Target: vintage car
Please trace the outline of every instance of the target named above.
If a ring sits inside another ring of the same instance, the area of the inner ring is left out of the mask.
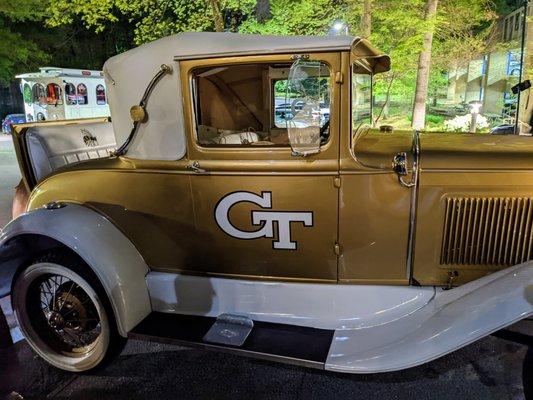
[[[31,192],[23,213],[2,229],[0,255],[5,264],[16,265],[12,286],[12,303],[22,331],[37,354],[56,367],[77,372],[99,367],[119,353],[127,337],[199,346],[341,372],[368,373],[399,370],[433,360],[533,314],[533,200],[533,141],[529,137],[395,131],[372,126],[372,75],[388,71],[391,60],[363,39],[345,36],[264,36],[223,33],[183,33],[146,44],[107,60],[104,69],[113,122],[91,120],[18,125],[13,138],[26,189]],[[284,119],[276,116],[276,104],[285,109]]]

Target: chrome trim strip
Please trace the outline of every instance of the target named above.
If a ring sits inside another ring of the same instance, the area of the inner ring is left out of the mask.
[[[445,174],[454,173],[527,173],[531,174],[532,170],[522,169],[489,169],[483,168],[461,169],[457,169],[449,168],[451,169],[433,168],[425,168],[424,171],[426,173],[447,173]]]
[[[417,205],[418,198],[419,178],[420,141],[420,134],[418,130],[415,130],[413,136],[413,146],[412,150],[413,154],[413,163],[412,178],[413,186],[411,187],[410,212],[407,252],[406,271],[406,276],[412,285],[413,283],[414,251],[416,235],[416,227]]]

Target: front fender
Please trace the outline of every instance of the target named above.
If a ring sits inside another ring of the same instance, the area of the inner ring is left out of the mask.
[[[41,208],[26,213],[9,223],[2,231],[0,238],[0,259],[6,243],[20,235],[40,235],[51,238],[68,247],[84,260],[97,276],[107,294],[115,314],[118,330],[122,336],[126,336],[129,331],[151,312],[151,305],[145,277],[149,269],[139,252],[132,243],[115,225],[102,215],[91,209],[81,205],[68,203],[63,208],[51,209]]]

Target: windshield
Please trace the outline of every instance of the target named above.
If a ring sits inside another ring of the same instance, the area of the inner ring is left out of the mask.
[[[352,67],[352,86],[351,95],[352,117],[352,128],[357,129],[362,124],[372,124],[372,76],[370,71],[369,71],[359,63],[354,63]]]

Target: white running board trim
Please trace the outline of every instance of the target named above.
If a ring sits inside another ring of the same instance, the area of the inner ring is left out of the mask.
[[[435,289],[430,287],[320,284],[255,281],[183,275],[157,272],[150,272],[146,278],[153,310],[159,312],[216,317],[224,313],[238,314],[259,321],[311,327],[324,329],[359,328],[385,324],[404,317],[422,308],[434,297]]]

